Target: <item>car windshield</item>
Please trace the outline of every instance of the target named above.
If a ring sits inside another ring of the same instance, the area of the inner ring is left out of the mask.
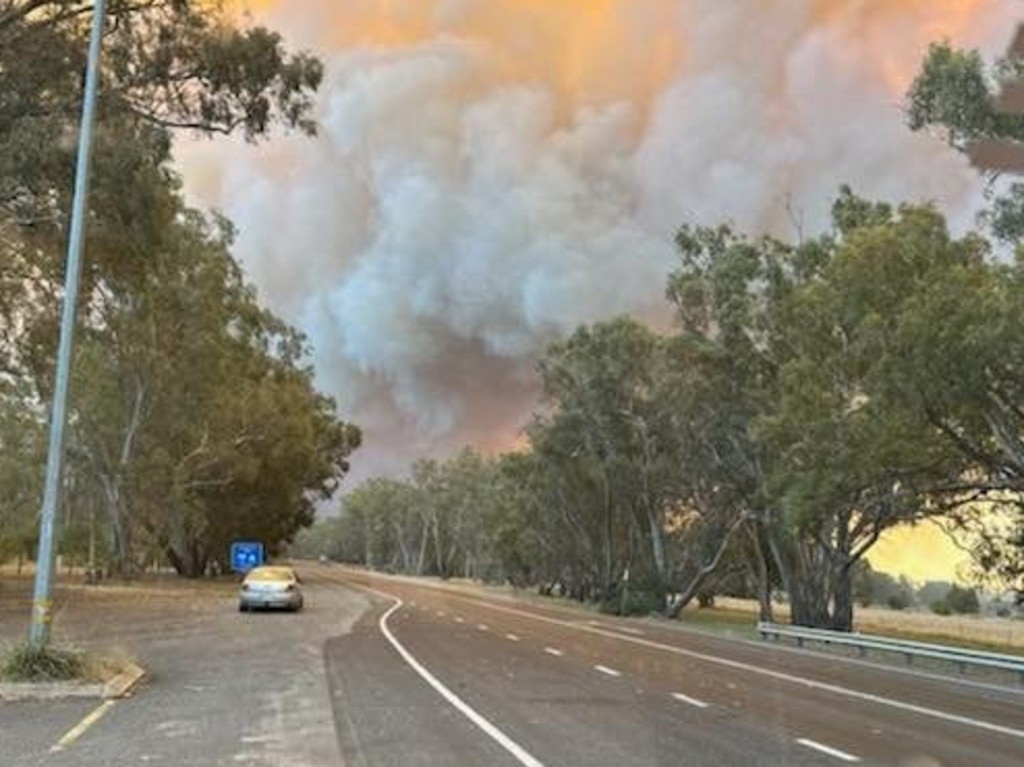
[[[1024,767],[1024,3],[1014,0],[0,0],[0,767],[141,765],[601,767],[870,765]]]

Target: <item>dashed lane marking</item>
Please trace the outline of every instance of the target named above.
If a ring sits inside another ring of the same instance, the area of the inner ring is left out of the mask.
[[[720,656],[692,650],[639,637],[632,637],[575,622],[561,620],[472,598],[457,596],[455,598],[489,609],[530,619],[536,621],[581,631],[717,665],[758,675],[808,689],[812,689],[864,702],[895,709],[922,716],[1021,739],[1024,739],[1024,730],[962,715],[952,713],[827,682],[817,680]]]
[[[700,708],[708,708],[709,704],[700,700],[681,693],[672,693],[672,697],[676,700],[683,703]]]
[[[798,744],[805,747],[833,757],[842,761],[849,763],[855,763],[860,761],[859,757],[853,755],[832,747],[817,742],[806,738],[797,739]]]

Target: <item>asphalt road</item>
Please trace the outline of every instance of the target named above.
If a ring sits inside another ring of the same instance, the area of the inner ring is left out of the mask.
[[[236,591],[229,583],[212,590],[147,592],[142,588],[106,601],[102,592],[83,592],[80,599],[69,598],[57,623],[64,638],[79,645],[102,647],[120,645],[146,665],[151,676],[131,698],[117,701],[63,750],[54,747],[101,705],[95,700],[52,702],[0,702],[0,767],[120,767],[124,765],[168,765],[174,767],[316,767],[341,764],[324,670],[324,645],[329,638],[344,635],[371,603],[362,593],[319,580],[313,571],[306,582],[306,608],[300,613],[238,613]]]
[[[144,597],[136,605],[70,602],[61,625],[82,644],[108,642],[112,633],[150,667],[153,676],[133,698],[107,706],[62,750],[53,746],[98,710],[96,701],[0,704],[0,767],[166,765],[285,767],[465,765],[545,767],[607,765],[834,765],[854,762],[914,767],[1024,765],[1024,691],[936,678],[911,671],[686,630],[674,624],[617,619],[506,598],[480,590],[313,565],[304,569],[307,609],[301,614],[237,614],[233,592],[227,585],[204,596]]]
[[[356,765],[454,764],[603,765],[824,765],[851,762],[928,767],[939,765],[1024,765],[1024,692],[963,683],[882,666],[636,622],[588,615],[348,570],[335,576],[343,585],[374,589],[375,608],[362,618],[351,635],[328,642],[326,657],[340,743],[348,763]],[[474,723],[399,656],[385,629],[409,656],[482,722]],[[506,743],[484,731],[482,723],[495,727]]]

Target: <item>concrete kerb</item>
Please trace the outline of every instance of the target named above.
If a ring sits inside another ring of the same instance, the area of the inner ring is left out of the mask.
[[[70,699],[75,698],[114,699],[127,697],[146,676],[146,670],[135,663],[127,663],[122,671],[104,683],[56,682],[34,683],[8,682],[0,683],[0,700],[9,701]]]

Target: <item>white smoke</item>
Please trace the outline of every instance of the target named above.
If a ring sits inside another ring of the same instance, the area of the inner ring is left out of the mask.
[[[367,428],[367,446],[357,459],[359,474],[400,468],[415,456],[446,451],[467,441],[494,448],[512,442],[536,399],[532,359],[546,344],[582,324],[628,311],[658,322],[665,319],[664,280],[673,263],[672,234],[682,222],[712,223],[730,219],[746,229],[793,236],[821,229],[838,184],[848,182],[867,196],[934,199],[965,223],[978,195],[976,175],[944,146],[905,129],[898,97],[930,41],[948,34],[955,42],[1001,53],[1019,11],[1010,0],[600,0],[407,0],[308,0],[278,4],[259,19],[283,30],[295,46],[312,46],[326,60],[328,73],[319,102],[320,136],[314,141],[293,137],[256,150],[232,141],[181,145],[178,156],[194,201],[221,209],[240,227],[238,251],[266,301],[312,337],[321,388],[338,396],[346,415]]]

